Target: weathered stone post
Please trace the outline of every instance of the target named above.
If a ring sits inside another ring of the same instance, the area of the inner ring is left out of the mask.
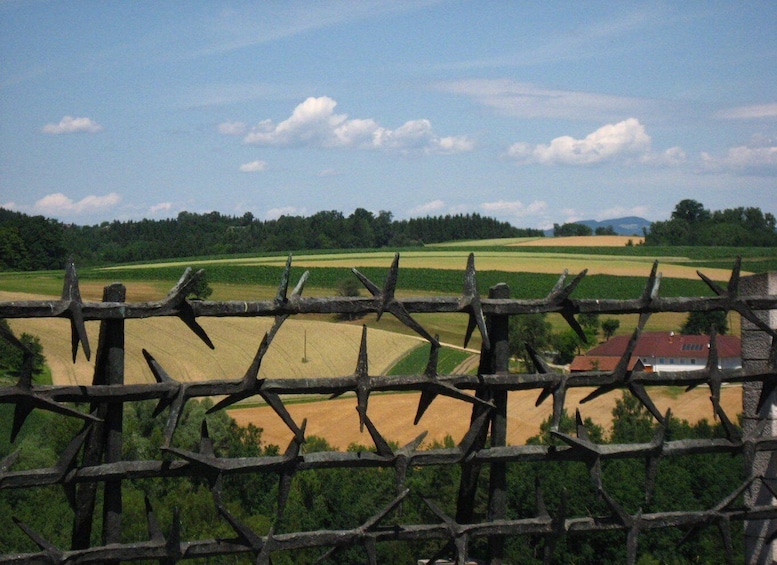
[[[758,382],[745,383],[743,390],[743,431],[746,435],[754,433],[759,423],[766,421],[762,433],[766,436],[777,436],[777,394],[773,391],[765,401],[759,412],[758,406],[762,390],[762,383]],[[777,528],[777,522],[773,520],[754,520],[745,522],[745,562],[754,565],[774,563],[777,558],[774,542],[768,542],[769,536],[773,534]],[[772,337],[743,317],[742,322],[742,363],[745,370],[764,370],[768,364],[772,345]],[[740,294],[745,296],[777,295],[777,271],[741,278]],[[777,486],[777,452],[756,452],[752,461],[745,461],[747,475],[761,476],[772,485]],[[745,505],[762,506],[775,505],[775,499],[760,481],[755,481],[751,487],[745,494]],[[758,316],[771,328],[777,328],[777,310],[756,312]]]

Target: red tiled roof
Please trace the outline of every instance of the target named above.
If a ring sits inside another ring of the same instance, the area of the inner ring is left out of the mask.
[[[574,372],[593,371],[614,371],[621,357],[609,356],[582,355],[575,357],[570,365],[570,371]],[[628,370],[632,370],[639,359],[633,356],[629,362]]]
[[[671,332],[643,332],[637,342],[633,356],[646,356],[706,359],[708,354],[709,336],[703,335],[682,335]],[[587,356],[611,356],[622,357],[631,336],[615,336],[606,342],[588,351]],[[719,358],[736,358],[741,357],[741,341],[737,336],[721,335],[716,337]]]
[[[701,360],[706,360],[708,356],[710,336],[702,335],[682,335],[671,332],[643,332],[638,340],[630,362],[630,370],[639,357],[674,358],[679,359],[684,358],[688,359],[695,358]],[[573,371],[599,370],[608,371],[612,370],[623,355],[631,336],[616,336],[588,351],[585,355],[576,357],[569,368]],[[721,335],[716,337],[719,359],[741,358],[741,339],[735,336]]]

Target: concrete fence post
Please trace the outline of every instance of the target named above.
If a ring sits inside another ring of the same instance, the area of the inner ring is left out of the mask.
[[[763,423],[762,436],[777,436],[777,395],[773,392],[763,405],[759,412],[758,407],[762,389],[762,382],[747,382],[743,388],[743,431],[746,435],[754,433],[759,425]],[[767,541],[777,528],[777,520],[752,520],[745,522],[745,562],[754,565],[774,563],[777,559],[775,543]],[[772,338],[749,321],[742,317],[742,363],[745,370],[762,370],[767,366],[772,346]],[[777,452],[756,452],[752,461],[745,461],[745,473],[763,477],[773,488],[777,487]],[[741,278],[740,292],[742,296],[773,295],[777,294],[777,272],[770,272]],[[745,504],[759,506],[775,505],[775,499],[760,481],[755,481],[751,487],[745,494]],[[772,328],[777,328],[777,309],[758,312],[762,320]]]

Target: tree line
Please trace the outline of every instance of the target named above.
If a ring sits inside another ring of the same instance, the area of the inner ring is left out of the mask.
[[[553,233],[554,237],[569,237],[580,236],[603,235],[618,235],[612,225],[606,226],[600,226],[594,229],[587,225],[579,223],[567,223],[561,224],[554,223],[553,228]]]
[[[713,211],[706,209],[702,203],[691,199],[684,199],[677,204],[668,221],[653,222],[649,231],[645,233],[645,245],[731,246],[736,247],[766,247],[777,246],[777,221],[774,215],[755,207],[742,207]]]
[[[186,257],[299,250],[400,248],[447,241],[518,237],[543,237],[542,230],[517,228],[508,223],[474,213],[396,220],[391,212],[381,210],[377,215],[360,207],[348,216],[338,211],[322,211],[310,216],[283,216],[274,220],[258,220],[249,211],[241,216],[228,216],[215,211],[203,214],[182,212],[174,219],[104,222],[98,225],[84,226],[66,224],[39,216],[31,216],[0,208],[0,269],[15,270],[62,269],[68,256],[72,256],[82,265],[94,265]]]
[[[348,216],[336,210],[321,211],[309,216],[285,215],[273,220],[258,220],[249,211],[241,216],[228,216],[215,211],[202,214],[183,211],[174,219],[104,222],[98,225],[80,226],[0,208],[0,270],[29,270],[62,269],[68,257],[74,257],[79,264],[88,266],[187,257],[303,250],[401,248],[448,241],[543,236],[543,230],[515,227],[508,223],[474,213],[395,220],[389,211],[372,212],[359,207]],[[752,247],[777,246],[777,222],[774,215],[754,206],[711,211],[695,200],[686,199],[677,204],[669,220],[653,222],[645,234],[645,245],[662,246],[719,246]],[[614,234],[612,227],[593,229],[582,224],[554,224],[554,236]]]

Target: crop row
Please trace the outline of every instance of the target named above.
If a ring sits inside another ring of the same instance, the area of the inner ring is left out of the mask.
[[[741,257],[744,261],[750,259],[777,259],[777,250],[773,247],[738,247],[716,246],[647,246],[641,245],[617,247],[613,246],[604,247],[596,246],[572,246],[568,247],[551,245],[545,246],[497,246],[489,246],[477,247],[478,252],[489,251],[504,253],[516,252],[523,253],[543,253],[589,255],[604,255],[628,257],[668,257],[689,259],[687,262],[673,260],[672,263],[685,264],[695,264],[700,261],[725,261],[730,265],[736,257]],[[446,245],[445,249],[451,251],[472,251],[471,247],[463,246]]]
[[[558,279],[558,275],[535,273],[519,273],[495,271],[478,271],[477,276],[479,290],[484,297],[489,288],[499,283],[509,284],[513,298],[526,299],[540,298],[547,295]],[[405,268],[400,270],[397,287],[399,291],[419,291],[458,294],[462,293],[464,272],[453,270]],[[632,277],[608,275],[593,275],[585,277],[575,291],[575,298],[599,298],[626,299],[639,297],[643,291],[648,272],[644,277]],[[284,268],[273,266],[247,266],[218,264],[206,266],[205,270],[208,282],[265,286],[278,286]],[[296,282],[305,270],[310,270],[309,286],[317,288],[336,289],[342,281],[354,276],[348,268],[317,267],[306,269],[292,266],[291,273],[292,285]],[[111,280],[166,280],[172,283],[180,277],[185,267],[179,266],[146,267],[110,270]],[[702,296],[711,294],[702,280],[671,279],[666,278],[661,283],[661,296]],[[385,279],[388,268],[364,267],[358,270],[380,287]],[[86,269],[79,273],[81,279],[106,279],[106,272],[98,269]]]

